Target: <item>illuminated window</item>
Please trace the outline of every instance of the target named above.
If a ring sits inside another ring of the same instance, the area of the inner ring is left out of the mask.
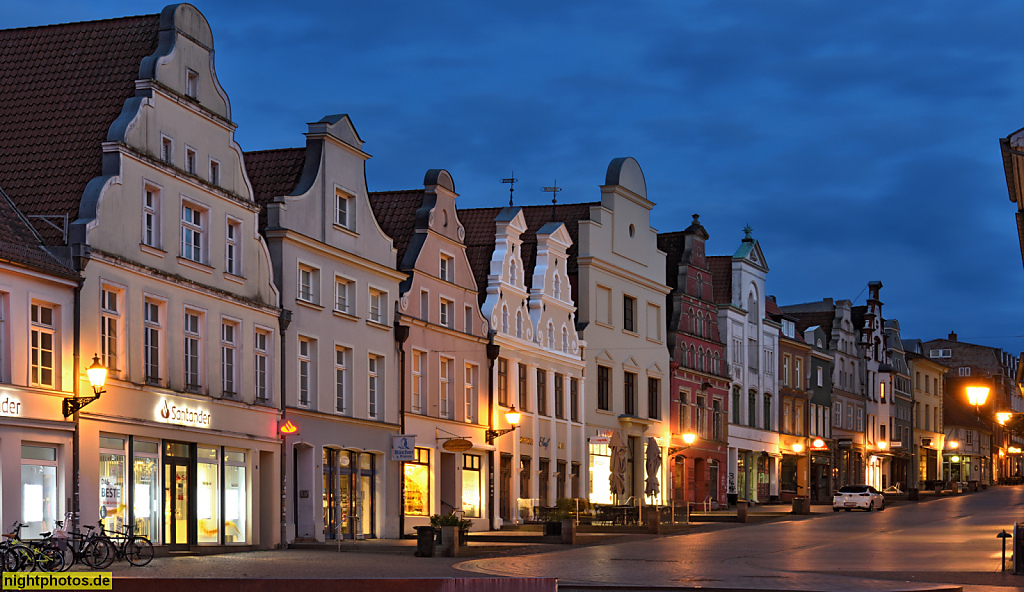
[[[481,514],[482,491],[481,482],[481,455],[463,454],[462,486],[462,506],[463,516],[467,518],[479,518]]]
[[[409,516],[428,516],[431,508],[430,497],[430,462],[429,449],[423,448],[415,448],[415,460],[404,462],[404,478],[405,482],[404,495],[405,514]]]
[[[465,383],[464,387],[465,399],[465,413],[464,420],[469,423],[475,423],[476,419],[476,407],[477,389],[476,385],[477,377],[477,367],[470,364],[465,364]]]

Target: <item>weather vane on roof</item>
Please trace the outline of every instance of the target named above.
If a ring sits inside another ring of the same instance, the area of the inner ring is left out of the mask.
[[[557,180],[556,178],[552,186],[542,187],[542,191],[552,193],[552,221],[555,221],[556,216],[557,194],[558,192],[562,191],[562,188],[557,186]]]
[[[501,183],[506,183],[510,185],[510,197],[509,206],[512,207],[513,205],[513,201],[514,183],[518,181],[518,179],[514,178],[514,171],[512,171],[512,177],[502,179]]]

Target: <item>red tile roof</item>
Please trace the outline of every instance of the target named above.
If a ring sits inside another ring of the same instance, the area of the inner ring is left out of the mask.
[[[732,256],[708,256],[707,259],[711,273],[713,285],[713,296],[715,304],[724,305],[732,303]]]
[[[424,189],[368,193],[373,212],[382,230],[392,238],[394,246],[397,250],[397,263],[399,269],[410,269],[415,265],[415,261],[405,262],[404,258],[410,242],[416,230],[416,211],[422,206],[425,195]],[[458,214],[461,221],[462,215],[461,210]]]
[[[87,183],[101,174],[101,143],[106,140],[108,129],[119,115],[126,100],[133,96],[142,60],[157,50],[159,15],[144,16],[16,29],[0,30],[0,105],[4,106],[0,124],[0,184],[25,215],[69,215],[69,222],[77,219],[79,203]],[[40,232],[50,244],[61,242],[60,233],[40,224]]]
[[[253,187],[254,199],[261,207],[259,219],[260,229],[265,229],[267,222],[267,204],[276,197],[289,195],[295,188],[301,176],[305,160],[306,148],[287,148],[244,153],[244,162],[247,174]]]
[[[41,238],[4,192],[0,189],[0,260],[67,278],[78,278],[78,274],[73,270],[71,261],[59,258],[47,251]]]

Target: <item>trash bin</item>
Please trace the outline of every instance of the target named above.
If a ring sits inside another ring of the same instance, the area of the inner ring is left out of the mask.
[[[414,555],[417,557],[433,557],[435,548],[435,528],[432,526],[416,526],[415,529],[417,532],[417,547]]]
[[[795,496],[792,501],[792,514],[797,515],[806,515],[810,514],[810,499],[805,496]]]
[[[737,521],[741,523],[747,523],[748,507],[748,500],[737,500]]]

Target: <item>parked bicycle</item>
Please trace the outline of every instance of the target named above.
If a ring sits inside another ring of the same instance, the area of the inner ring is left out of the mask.
[[[99,536],[99,532],[92,532],[94,527],[86,526],[88,533],[84,535],[67,529],[64,524],[72,525],[72,516],[70,512],[65,515],[65,520],[56,522],[57,527],[50,535],[50,539],[63,554],[65,562],[64,571],[68,570],[74,565],[80,562],[93,569],[99,569],[105,565],[109,565],[108,557],[112,557],[115,552],[113,545],[108,539]]]
[[[64,554],[48,539],[50,532],[42,533],[43,540],[24,541],[20,539],[20,532],[26,525],[17,521],[12,528],[12,533],[3,533],[4,542],[0,547],[2,551],[0,558],[4,571],[32,571],[36,569],[47,572],[61,571],[64,567]]]
[[[101,568],[107,567],[115,560],[127,559],[133,566],[145,566],[151,562],[155,554],[153,545],[146,537],[135,534],[134,527],[130,525],[126,526],[123,532],[116,531],[111,533],[107,532],[101,522],[99,537],[108,541],[112,546],[114,552],[108,556],[107,561]]]

